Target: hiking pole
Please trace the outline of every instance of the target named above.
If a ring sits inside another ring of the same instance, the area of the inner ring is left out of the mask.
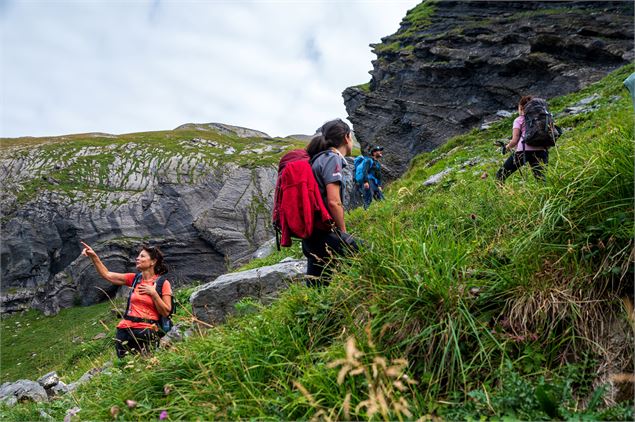
[[[501,154],[504,155],[506,154],[506,144],[504,141],[500,140],[496,141],[494,143],[496,146],[501,148]]]

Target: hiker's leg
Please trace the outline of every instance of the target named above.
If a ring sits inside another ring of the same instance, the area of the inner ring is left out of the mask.
[[[380,201],[384,199],[382,191],[379,188],[377,184],[373,181],[370,182],[372,193],[373,199],[377,201]]]
[[[144,350],[146,347],[147,339],[141,334],[146,330],[136,329],[129,329],[131,338],[128,344],[131,353],[139,353],[143,354]]]
[[[370,185],[368,189],[367,189],[362,185],[361,189],[362,191],[364,205],[364,209],[367,209],[370,205],[372,201],[372,188]]]
[[[145,329],[131,329],[134,336],[134,340],[135,348],[140,354],[147,355],[156,345],[156,332],[153,330],[147,328]]]
[[[357,192],[358,192],[361,203],[363,205],[364,209],[367,209],[368,207],[367,202],[367,198],[366,189],[364,189],[363,185],[361,185],[357,184]]]
[[[315,232],[310,238],[302,240],[302,249],[303,253],[307,259],[307,276],[306,283],[307,287],[316,287],[322,285],[323,283],[320,279],[325,271],[325,264],[324,257],[326,253],[322,236]]]
[[[545,181],[544,168],[548,162],[548,153],[547,149],[542,151],[532,151],[529,155],[528,153],[527,161],[530,165],[533,173],[536,179],[543,181]]]
[[[520,155],[514,152],[507,158],[500,169],[496,172],[496,177],[498,181],[503,182],[523,164]]]
[[[134,338],[132,334],[129,329],[116,328],[115,346],[117,357],[121,359],[127,354],[132,352],[131,344],[134,342]]]

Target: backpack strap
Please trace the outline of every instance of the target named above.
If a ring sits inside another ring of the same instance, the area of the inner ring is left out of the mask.
[[[369,174],[372,167],[373,162],[373,158],[368,156],[364,156],[364,159],[361,165],[362,165],[362,183],[366,183],[369,182],[369,178],[370,176]]]
[[[136,317],[128,315],[129,310],[130,306],[131,297],[133,293],[136,286],[141,282],[142,278],[142,273],[137,273],[135,276],[128,299],[126,310],[123,317],[125,319],[133,322],[137,322],[153,324],[158,324],[160,320],[155,320]],[[160,275],[155,284],[157,290],[161,296],[163,285],[166,278]]]
[[[164,282],[165,282],[165,278],[162,274],[161,276],[159,276],[155,282],[155,287],[160,297],[164,296],[163,295],[162,293]]]
[[[164,283],[166,279],[163,275],[159,276],[159,277],[155,283],[156,289],[159,294],[159,295],[162,299],[163,294],[162,293]],[[171,296],[170,311],[169,316],[173,314],[175,310],[174,307],[174,303],[173,296]]]
[[[131,298],[131,297],[137,284],[141,281],[142,277],[142,273],[137,273],[135,276],[132,284],[130,293],[128,297],[126,309],[123,315],[125,320],[126,319],[127,319],[130,306]]]

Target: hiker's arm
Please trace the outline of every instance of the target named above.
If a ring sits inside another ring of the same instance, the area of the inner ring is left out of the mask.
[[[346,232],[344,217],[344,208],[340,198],[340,191],[341,187],[339,183],[330,183],[326,185],[326,192],[328,205],[327,205],[333,219],[337,228],[341,230],[342,232]]]
[[[509,150],[515,147],[518,143],[520,139],[520,133],[521,133],[520,129],[517,128],[513,129],[513,133],[512,140],[505,147]]]
[[[101,277],[115,285],[121,286],[126,284],[126,274],[113,272],[109,271],[100,259],[92,248],[84,242],[80,242],[83,247],[82,255],[86,256],[90,258],[95,268]]]
[[[146,294],[150,295],[157,310],[160,315],[164,316],[168,316],[171,310],[171,295],[166,294],[162,296],[160,296],[156,289],[154,285],[140,285],[137,291],[141,294]]]
[[[368,175],[370,168],[370,159],[365,159],[363,163],[362,164],[362,175],[363,185],[364,189],[369,189],[370,187],[369,182]]]

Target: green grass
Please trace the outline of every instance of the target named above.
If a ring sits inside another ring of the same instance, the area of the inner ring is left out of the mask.
[[[0,366],[1,370],[0,383],[22,379],[36,379],[50,371],[57,371],[64,382],[73,382],[90,368],[102,366],[104,362],[115,359],[114,346],[115,328],[120,319],[115,310],[123,311],[126,304],[124,298],[85,307],[75,307],[63,309],[55,316],[46,316],[35,310],[31,310],[12,315],[3,315],[0,327]],[[191,306],[188,298],[196,288],[196,284],[191,287],[174,290],[177,303],[177,313],[171,318],[177,323],[191,323]],[[106,338],[93,340],[94,336],[104,333]]]
[[[370,91],[370,82],[362,84],[356,86],[355,88],[357,88],[361,90],[366,93],[369,93]]]
[[[514,175],[501,187],[492,178],[503,159],[492,141],[510,136],[512,117],[485,131],[477,131],[455,138],[436,151],[418,156],[407,174],[388,188],[385,201],[347,215],[349,229],[365,242],[359,255],[341,262],[329,288],[315,290],[295,285],[269,307],[243,302],[241,315],[148,360],[135,359],[86,385],[77,394],[48,405],[23,405],[4,412],[7,419],[38,419],[41,408],[58,420],[64,417],[64,410],[76,405],[82,408],[81,419],[109,419],[112,406],[120,407],[119,419],[153,420],[165,409],[172,419],[224,419],[292,420],[312,418],[406,420],[428,415],[455,420],[479,418],[538,420],[549,419],[590,419],[633,420],[632,402],[608,406],[604,401],[607,371],[633,372],[634,338],[621,298],[632,284],[634,174],[633,115],[632,102],[620,83],[633,69],[629,65],[581,92],[549,101],[554,113],[594,93],[600,94],[599,109],[584,115],[561,118],[557,122],[567,130],[551,153],[546,184],[535,181],[528,171]],[[265,265],[299,252],[297,246],[249,265]],[[422,181],[448,167],[453,169],[440,184],[425,187]],[[129,398],[140,404],[132,410],[124,405]]]
[[[48,372],[55,370],[68,382],[73,381],[87,370],[103,361],[102,350],[108,346],[114,334],[115,317],[110,311],[111,307],[108,302],[88,307],[75,307],[62,310],[58,316],[47,317],[36,311],[32,310],[19,315],[3,316],[1,321],[2,327],[0,363],[1,371],[0,382],[13,381],[17,379],[36,379]],[[91,340],[100,332],[108,335],[107,339]]]
[[[427,28],[431,22],[431,18],[435,11],[435,0],[427,0],[408,11],[405,17],[402,21],[400,30],[386,39],[385,41],[374,46],[374,52],[379,56],[397,53],[401,51],[412,51],[414,48],[411,38],[418,35]]]

